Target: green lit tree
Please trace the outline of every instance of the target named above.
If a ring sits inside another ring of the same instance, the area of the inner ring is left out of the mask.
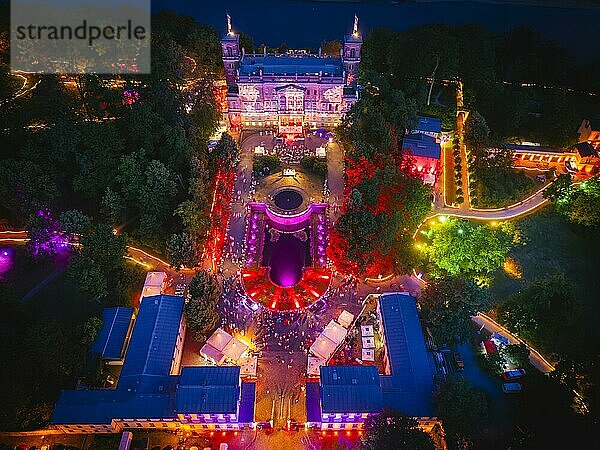
[[[488,276],[501,267],[507,255],[513,244],[515,234],[509,223],[494,227],[487,225],[478,225],[465,220],[449,219],[435,226],[430,244],[423,248],[432,263],[434,275],[439,276],[446,274],[453,276],[462,275],[473,277]]]

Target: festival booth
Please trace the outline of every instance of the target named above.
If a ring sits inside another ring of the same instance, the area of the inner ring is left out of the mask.
[[[240,366],[240,376],[243,378],[256,378],[257,374],[258,356],[253,356],[246,355],[241,357],[238,362]]]
[[[374,336],[374,334],[373,325],[369,325],[361,325],[361,337],[370,337]]]
[[[320,373],[320,367],[326,365],[326,360],[321,357],[317,357],[309,355],[308,357],[307,370],[307,377],[314,377],[318,378]]]
[[[367,349],[363,348],[362,351],[361,357],[362,361],[374,362],[375,360],[375,353],[373,349]]]
[[[362,348],[365,349],[370,349],[375,348],[375,342],[374,337],[361,337],[362,344]]]

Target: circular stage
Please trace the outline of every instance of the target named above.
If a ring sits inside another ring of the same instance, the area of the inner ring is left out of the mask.
[[[294,189],[288,188],[284,188],[274,195],[274,202],[277,207],[282,210],[287,211],[292,211],[298,209],[302,205],[303,201],[303,197],[301,193]]]

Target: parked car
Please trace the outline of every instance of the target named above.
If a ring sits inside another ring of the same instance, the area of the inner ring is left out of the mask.
[[[459,352],[454,352],[453,356],[455,364],[458,370],[463,370],[464,368],[464,362]]]
[[[521,392],[522,391],[522,387],[520,383],[513,382],[515,383],[504,383],[502,387],[503,392],[506,394],[517,394]]]
[[[517,380],[521,378],[526,374],[525,369],[519,368],[520,369],[515,369],[507,371],[502,374],[502,378],[506,381]]]

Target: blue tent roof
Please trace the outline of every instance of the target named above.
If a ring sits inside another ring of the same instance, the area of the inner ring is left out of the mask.
[[[116,360],[121,359],[127,334],[133,314],[133,308],[116,307],[103,309],[103,326],[90,349],[91,352],[99,354],[102,359],[107,359]]]
[[[373,366],[321,366],[320,371],[321,399],[322,412],[327,413],[354,413],[377,412],[383,408],[381,387],[377,367]]]
[[[383,401],[385,406],[394,408],[410,416],[429,416],[433,414],[432,396],[433,390],[433,372],[428,356],[417,310],[415,298],[406,293],[382,294],[379,298],[379,304],[385,336],[386,347],[392,375],[380,377],[383,391]]]
[[[426,132],[441,133],[441,127],[442,123],[441,119],[433,117],[417,116],[418,123],[416,129],[416,131]]]
[[[136,323],[124,362],[119,381],[119,387],[152,390],[168,381],[184,305],[184,299],[178,296],[162,295],[143,297]]]
[[[430,158],[440,159],[441,155],[441,147],[433,137],[420,133],[413,133],[405,136],[403,140],[402,147],[403,150],[410,150],[412,155]]]
[[[240,395],[240,366],[225,366],[221,367],[207,366],[200,367],[184,367],[182,371],[177,389],[175,407],[177,413],[186,414],[206,414],[217,413],[230,414],[237,413],[237,406]]]
[[[339,58],[308,56],[281,56],[269,55],[265,56],[261,55],[248,55],[243,58],[239,69],[241,74],[254,74],[258,75],[260,68],[264,74],[287,75],[302,74],[318,74],[321,72],[328,75],[343,76],[342,62]]]

